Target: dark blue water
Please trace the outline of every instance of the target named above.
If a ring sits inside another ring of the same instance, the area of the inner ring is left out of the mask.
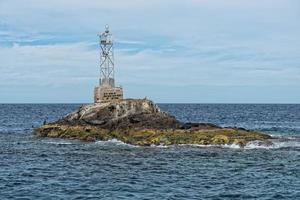
[[[127,145],[115,140],[104,142],[99,141],[94,143],[56,139],[46,139],[36,138],[31,134],[32,126],[39,126],[46,117],[48,121],[56,120],[65,114],[76,109],[80,105],[70,104],[54,104],[28,105],[0,105],[0,199],[126,199],[300,199],[300,105],[282,105],[188,104],[164,104],[159,106],[184,121],[205,122],[215,123],[222,126],[236,126],[259,130],[278,137],[271,147],[258,146],[254,143],[242,149],[235,146],[212,146],[208,147],[200,146],[138,147]]]

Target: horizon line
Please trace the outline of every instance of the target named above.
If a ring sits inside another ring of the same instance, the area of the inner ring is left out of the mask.
[[[279,102],[158,102],[152,101],[156,104],[267,104],[272,105],[276,104],[289,105],[296,105],[300,104],[300,103],[284,102],[285,103]],[[91,102],[88,103],[86,102],[71,102],[73,103],[67,102],[15,102],[11,103],[7,102],[0,102],[0,106],[2,104],[10,105],[9,104],[13,105],[32,104],[95,104]]]

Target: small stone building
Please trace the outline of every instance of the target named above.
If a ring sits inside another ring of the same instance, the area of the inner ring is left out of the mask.
[[[97,103],[102,103],[114,101],[121,100],[123,99],[123,91],[121,87],[117,87],[103,86],[97,86],[99,87],[95,87],[94,92],[94,102]]]

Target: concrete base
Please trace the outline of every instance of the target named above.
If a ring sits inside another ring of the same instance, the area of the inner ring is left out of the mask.
[[[103,86],[97,86],[99,87],[95,87],[94,92],[94,103],[103,103],[115,101],[122,100],[123,98],[123,91],[121,87],[117,87]]]

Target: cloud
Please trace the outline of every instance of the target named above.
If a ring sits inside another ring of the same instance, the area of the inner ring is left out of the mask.
[[[133,53],[130,49],[116,50],[116,70],[118,81],[123,84],[132,84],[141,82],[152,85],[176,85],[180,86],[197,85],[276,85],[298,85],[300,81],[298,76],[299,72],[299,65],[292,67],[287,66],[290,63],[279,57],[274,65],[273,58],[258,52],[251,52],[251,50],[236,48],[229,49],[219,48],[211,48],[207,50],[174,51],[169,52],[168,48],[159,50],[143,49]],[[0,48],[0,56],[2,60],[0,67],[0,73],[3,74],[0,85],[38,85],[61,86],[65,84],[74,84],[95,83],[98,78],[98,50],[90,43],[72,43],[70,44],[38,45],[31,46],[14,44],[12,47],[4,47]]]
[[[51,86],[65,84],[76,84],[76,79],[83,77],[95,77],[98,75],[91,73],[93,72],[93,68],[96,64],[95,58],[97,54],[96,50],[91,51],[86,44],[78,43],[79,44],[61,45],[31,46],[20,46],[16,44],[11,47],[0,48],[0,56],[2,60],[0,69],[0,73],[5,74],[1,78],[0,85],[4,86],[15,85],[23,86],[27,85],[31,86],[40,85],[47,85]]]
[[[83,90],[90,90],[93,85],[97,84],[98,74],[98,58],[97,33],[102,30],[104,25],[108,23],[114,35],[116,52],[117,81],[125,87],[142,84],[160,88],[164,86],[191,87],[214,86],[290,86],[300,86],[300,47],[299,2],[294,0],[262,1],[255,0],[251,1],[231,0],[226,1],[214,0],[188,0],[144,1],[140,0],[122,1],[115,0],[109,1],[54,0],[50,1],[26,0],[1,0],[0,5],[0,74],[0,89],[9,86],[33,88],[42,87],[62,88],[66,86],[83,87]]]

